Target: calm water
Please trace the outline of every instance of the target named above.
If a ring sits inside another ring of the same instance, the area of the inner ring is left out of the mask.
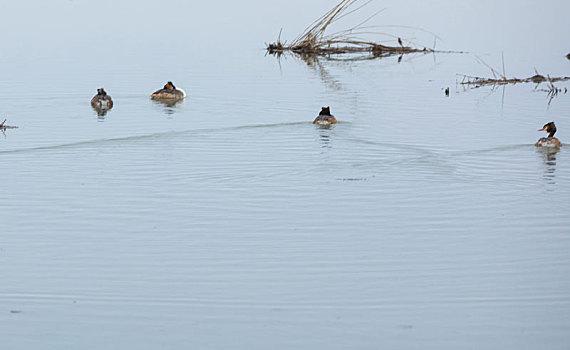
[[[0,345],[2,349],[425,349],[566,349],[570,340],[570,151],[564,147],[557,153],[542,153],[533,146],[544,123],[555,120],[560,140],[570,142],[570,94],[557,96],[548,104],[547,94],[532,84],[469,90],[456,84],[456,73],[489,76],[488,68],[476,62],[475,54],[500,70],[503,50],[507,76],[528,77],[537,71],[554,76],[570,76],[568,31],[553,25],[567,23],[568,2],[558,1],[547,5],[485,2],[375,3],[369,11],[386,6],[376,23],[416,26],[439,34],[438,48],[473,52],[468,54],[413,55],[368,61],[303,61],[290,55],[279,60],[264,54],[264,42],[274,41],[283,26],[283,38],[292,38],[336,1],[318,1],[309,5],[299,0],[281,3],[189,4],[182,2],[102,2],[100,7],[80,1],[0,3],[0,28],[6,34],[1,52],[0,115],[18,127],[0,135],[1,186],[0,191]],[[171,107],[150,101],[147,96],[170,79],[189,93],[185,102]],[[92,110],[88,101],[102,85],[113,98],[116,106],[102,118]],[[322,106],[329,106],[340,123],[328,130],[310,124]],[[434,39],[414,29],[386,27],[382,31],[398,33],[431,46]]]

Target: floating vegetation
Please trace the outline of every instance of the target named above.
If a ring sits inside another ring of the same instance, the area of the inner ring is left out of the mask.
[[[549,82],[551,85],[553,82],[570,80],[570,77],[550,77],[537,74],[533,76],[526,78],[507,78],[503,76],[491,78],[487,78],[471,76],[467,75],[462,75],[463,79],[461,80],[460,84],[465,85],[476,85],[476,87],[487,85],[501,85],[523,83],[534,83],[539,84],[543,82]]]
[[[546,77],[542,75],[535,69],[535,75],[527,78],[515,78],[517,77],[507,78],[504,72],[504,59],[503,62],[503,74],[500,73],[481,59],[482,58],[476,57],[479,63],[483,64],[489,68],[493,76],[492,78],[488,77],[480,77],[461,74],[456,75],[462,77],[459,84],[472,86],[476,88],[481,86],[490,85],[502,85],[524,83],[532,83],[539,84],[547,81],[553,87],[552,83],[554,82],[570,80],[570,77],[550,77],[548,74]]]
[[[459,82],[456,78],[456,83],[473,89],[485,86],[491,86],[492,90],[499,86],[504,86],[522,83],[532,83],[536,84],[534,91],[547,92],[548,106],[549,106],[554,98],[560,94],[566,94],[568,90],[567,88],[559,88],[554,85],[554,82],[558,82],[570,80],[570,77],[552,77],[549,75],[544,76],[535,69],[535,75],[527,78],[506,77],[503,58],[503,74],[500,73],[480,58],[476,57],[478,62],[488,67],[494,77],[480,77],[461,74],[456,74],[456,77],[462,77]],[[544,82],[547,88],[538,89],[538,87]],[[504,88],[503,90],[503,97],[504,95]]]
[[[268,44],[266,48],[268,53],[279,56],[285,52],[290,52],[302,55],[321,55],[366,53],[373,57],[380,57],[413,53],[423,53],[434,52],[434,50],[424,47],[420,48],[404,45],[404,41],[411,45],[411,41],[389,34],[369,31],[376,27],[364,26],[367,22],[382,11],[378,11],[359,24],[349,29],[330,34],[325,33],[328,27],[337,21],[369,4],[371,0],[355,8],[351,8],[360,0],[342,0],[341,2],[315,21],[301,34],[290,43],[282,42],[280,31],[278,39],[275,43]],[[364,39],[363,36],[371,34],[384,35],[396,41],[397,45],[391,46]]]
[[[5,120],[1,123],[0,124],[0,130],[5,131],[3,130],[10,129],[19,128],[16,126],[11,126],[4,124],[6,123],[6,119],[3,119]]]

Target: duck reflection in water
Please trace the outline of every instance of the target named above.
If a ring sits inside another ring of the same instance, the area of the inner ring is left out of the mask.
[[[319,137],[321,144],[321,148],[327,149],[332,148],[331,139],[331,132],[330,128],[320,128],[319,133]]]
[[[152,102],[158,106],[162,107],[163,111],[167,114],[174,114],[176,111],[176,107],[182,105],[184,102],[184,100],[154,100],[153,98]]]
[[[554,148],[549,148],[541,147],[537,149],[537,153],[538,153],[542,156],[545,167],[543,177],[546,183],[551,185],[556,184],[555,180],[556,160],[556,155],[561,149],[556,147]]]
[[[108,108],[104,108],[93,106],[92,107],[95,112],[96,112],[99,119],[104,119],[104,118],[109,110]]]

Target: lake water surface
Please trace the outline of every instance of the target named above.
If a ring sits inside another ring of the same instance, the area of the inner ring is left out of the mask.
[[[336,1],[272,3],[252,0],[244,3],[123,2],[27,1],[0,4],[0,27],[5,34],[1,49],[0,116],[19,128],[0,133],[1,188],[0,193],[0,348],[9,349],[567,349],[570,338],[570,151],[564,147],[557,153],[544,153],[532,145],[542,134],[535,130],[554,119],[561,142],[570,142],[570,94],[560,94],[550,102],[543,86],[525,84],[496,88],[468,89],[456,84],[457,74],[489,76],[490,72],[474,55],[502,71],[501,52],[505,53],[505,74],[522,78],[536,73],[570,77],[569,42],[565,24],[570,5],[563,1],[544,4],[510,1],[498,4],[489,1],[375,2],[362,16],[386,6],[374,23],[415,26],[440,35],[436,49],[469,51],[463,54],[424,54],[359,61],[320,59],[307,62],[295,56],[265,56],[264,42],[274,41],[283,26],[282,38],[290,40]],[[184,102],[170,107],[147,98],[169,79],[189,94]],[[104,117],[92,110],[88,100],[103,86],[116,103]],[[433,46],[433,37],[413,28],[383,27],[388,32]],[[329,129],[317,128],[311,122],[323,106],[329,106],[340,123]]]

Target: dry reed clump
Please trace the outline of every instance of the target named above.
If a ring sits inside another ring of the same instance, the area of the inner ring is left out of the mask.
[[[280,55],[287,51],[299,54],[316,55],[358,53],[368,52],[376,56],[381,56],[420,52],[432,52],[435,50],[424,48],[420,49],[409,46],[404,46],[401,38],[388,34],[384,34],[398,40],[399,46],[391,46],[380,44],[376,42],[364,40],[359,36],[369,34],[383,34],[376,32],[368,32],[373,27],[366,27],[363,25],[380,12],[377,12],[356,26],[352,28],[331,34],[325,35],[325,32],[331,24],[360,9],[372,1],[370,0],[355,9],[350,8],[360,0],[343,0],[325,14],[315,21],[300,35],[289,44],[281,41],[281,31],[280,33],[277,42],[269,44],[266,48],[269,54]]]

